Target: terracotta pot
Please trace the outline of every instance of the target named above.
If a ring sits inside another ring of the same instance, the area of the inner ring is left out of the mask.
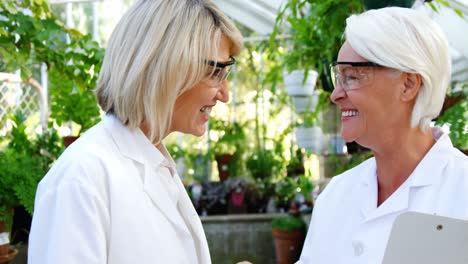
[[[2,213],[2,218],[7,221],[0,221],[0,234],[4,234],[3,235],[7,234],[11,232],[9,224],[11,225],[13,220],[13,216],[14,212],[13,209],[9,209]],[[9,254],[10,248],[10,244],[8,243],[9,244],[0,245],[0,258],[5,257]]]
[[[230,176],[229,173],[229,164],[231,160],[233,157],[233,155],[229,154],[223,154],[219,155],[216,155],[215,160],[216,158],[220,181],[223,182]]]
[[[7,255],[10,247],[10,246],[9,242],[8,244],[0,245],[0,256],[4,256]],[[3,221],[1,221],[0,224],[0,234],[4,233],[8,233],[9,231],[5,222]]]
[[[305,230],[301,229],[302,230],[288,231],[284,231],[273,229],[272,233],[275,240],[276,262],[278,264],[290,264],[294,263],[299,259],[302,249],[303,244],[305,239]]]
[[[13,248],[9,248],[8,253],[5,255],[0,255],[0,264],[7,263],[8,263],[15,258],[15,257],[18,253],[18,250]]]
[[[78,136],[66,136],[64,137],[63,138],[63,139],[65,147],[67,147],[73,143],[73,142],[79,138]]]

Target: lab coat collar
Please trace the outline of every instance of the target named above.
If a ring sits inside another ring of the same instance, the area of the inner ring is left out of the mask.
[[[419,187],[432,185],[440,180],[439,179],[442,175],[441,171],[447,166],[448,160],[446,156],[448,151],[446,150],[454,148],[448,134],[442,132],[439,127],[433,127],[432,130],[436,142],[433,146],[420,162],[410,177],[411,182],[410,183],[410,187]]]
[[[121,121],[115,116],[107,113],[102,119],[105,126],[109,132],[122,155],[143,164],[150,164],[151,166],[158,167],[164,162],[165,158],[163,154],[154,146],[139,128],[131,129],[123,125]]]
[[[113,115],[107,115],[103,117],[103,124],[109,132],[122,155],[137,162],[141,167],[141,179],[143,183],[145,193],[150,197],[153,203],[177,229],[189,235],[190,233],[183,221],[169,197],[168,190],[161,185],[161,181],[157,178],[163,176],[155,172],[161,167],[166,167],[171,170],[170,162],[166,160],[163,153],[156,148],[143,133],[139,128],[131,129],[123,125],[119,119]],[[179,177],[176,174],[172,177]],[[163,150],[168,152],[163,146]]]
[[[376,163],[374,158],[366,161],[367,165],[363,169],[361,181],[361,188],[364,188],[359,192],[365,197],[361,197],[362,204],[361,211],[366,220],[371,220],[387,214],[403,211],[408,209],[413,188],[427,188],[440,181],[440,177],[443,176],[441,172],[447,164],[447,160],[445,156],[447,152],[447,148],[454,148],[447,134],[443,134],[439,128],[435,126],[432,130],[436,142],[420,162],[410,176],[378,209],[377,206],[377,188]]]

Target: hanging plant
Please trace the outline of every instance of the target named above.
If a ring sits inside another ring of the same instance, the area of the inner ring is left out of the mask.
[[[280,68],[288,72],[299,69],[308,70],[313,69],[318,72],[321,87],[328,91],[332,90],[331,78],[327,77],[329,64],[335,57],[343,41],[343,34],[345,26],[345,20],[349,15],[363,11],[363,6],[360,0],[288,0],[278,14],[273,32],[270,37],[270,40],[266,49],[269,53],[270,59],[275,60],[282,61]],[[271,77],[269,79],[278,80],[282,77],[278,76],[276,79]],[[304,80],[308,77],[306,73]],[[270,74],[277,74],[277,71]],[[282,35],[284,39],[280,38]]]
[[[362,1],[364,5],[367,10],[372,9],[377,9],[392,6],[411,8],[416,0],[362,0]]]
[[[71,120],[81,126],[81,130],[85,130],[96,123],[99,118],[99,110],[93,92],[99,73],[104,51],[97,43],[93,41],[90,35],[84,35],[73,29],[66,28],[51,12],[47,1],[41,0],[27,0],[23,1],[0,1],[0,8],[0,36],[0,71],[14,72],[19,69],[24,83],[28,83],[30,79],[34,79],[34,68],[44,62],[51,74],[49,79],[50,87],[50,94],[51,116],[60,125]],[[65,40],[68,34],[70,41]]]

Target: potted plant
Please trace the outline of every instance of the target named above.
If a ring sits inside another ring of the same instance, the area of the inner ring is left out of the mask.
[[[32,214],[35,195],[38,182],[45,174],[53,160],[58,156],[62,149],[59,143],[59,137],[55,131],[51,131],[38,136],[34,140],[30,140],[26,133],[25,118],[21,112],[17,112],[11,119],[13,122],[13,128],[6,137],[7,143],[5,148],[0,151],[0,191],[0,231],[2,237],[3,245],[0,245],[0,260],[9,258],[16,252],[11,250],[8,244],[10,239],[9,235],[12,225],[14,209],[20,206],[24,207],[30,215]]]
[[[313,153],[320,154],[323,150],[325,139],[322,129],[318,124],[318,114],[320,113],[314,112],[307,112],[300,115],[302,118],[302,122],[295,129],[295,133],[298,147],[306,149],[312,151]]]
[[[306,232],[306,226],[303,220],[298,215],[288,214],[287,216],[279,217],[272,219],[272,234],[274,238],[275,249],[276,255],[276,263],[280,264],[295,263],[299,258],[301,253],[305,238]]]
[[[198,201],[198,206],[197,210],[200,215],[225,215],[228,211],[228,202],[229,194],[224,183],[222,182],[206,182],[201,185],[201,194]]]
[[[273,150],[268,150],[260,147],[255,149],[255,150],[247,160],[246,165],[247,169],[255,180],[261,180],[265,179],[270,178],[279,170],[279,161],[276,157]]]
[[[312,69],[307,71],[300,69],[302,70],[295,70],[291,72],[284,72],[283,76],[283,80],[286,88],[287,93],[289,96],[298,97],[311,96],[315,88],[318,73]]]
[[[240,214],[247,213],[249,196],[252,194],[248,192],[251,190],[250,186],[251,184],[246,177],[238,177],[234,178],[230,178],[224,182],[228,195],[228,214]]]
[[[78,132],[71,131],[70,135],[64,137],[65,146],[69,145],[78,138],[80,134],[90,128],[100,120],[100,114],[96,99],[91,86],[96,83],[84,86],[75,80],[69,79],[63,79],[62,74],[58,70],[52,69],[49,71],[50,87],[50,101],[51,113],[50,117],[60,126],[66,125],[72,122],[79,126]]]
[[[305,149],[309,150],[317,154],[321,154],[327,143],[326,138],[321,125],[322,113],[325,105],[329,104],[328,92],[321,91],[319,96],[317,105],[313,111],[307,111],[298,114],[299,119],[297,123],[293,124],[295,128],[295,133],[298,146]]]
[[[275,191],[274,196],[277,208],[279,209],[279,212],[287,212],[290,210],[290,206],[291,204],[294,200],[296,196],[298,186],[295,178],[291,177],[283,177],[275,183]]]
[[[274,202],[275,185],[274,180],[275,176],[281,171],[281,160],[276,155],[274,150],[269,150],[259,146],[257,146],[247,159],[246,164],[247,170],[255,183],[255,189],[251,198],[252,202],[257,205],[252,210],[261,211],[267,210],[267,206],[270,200]],[[276,210],[276,208],[271,208],[272,210]]]
[[[197,151],[199,152],[194,152],[188,153],[188,162],[193,170],[193,174],[192,177],[195,182],[200,183],[205,183],[209,181],[209,169],[208,164],[210,163],[211,155],[208,154],[201,151]]]
[[[218,133],[220,136],[217,141],[213,142],[211,150],[210,150],[216,161],[220,179],[220,181],[225,181],[227,178],[232,177],[240,176],[243,167],[243,163],[242,159],[245,152],[246,136],[243,128],[241,124],[237,122],[225,122],[221,120],[212,119],[210,122],[210,127],[212,131]]]
[[[14,209],[19,206],[23,206],[28,207],[28,210],[32,210],[32,205],[34,201],[35,190],[38,182],[43,175],[40,170],[41,162],[37,157],[31,156],[25,152],[18,152],[15,150],[10,149],[0,152],[0,189],[2,190],[0,194],[0,233],[2,237],[0,248],[0,258],[8,256],[15,252],[11,250],[9,244],[11,240],[11,233],[13,222]]]
[[[10,233],[12,222],[13,215],[13,211],[11,208],[10,210],[0,213],[0,263],[2,263],[7,262],[11,260],[17,255],[18,252],[19,251],[10,247]],[[1,154],[0,157],[1,159]]]
[[[299,175],[303,175],[305,172],[304,162],[303,157],[304,155],[301,148],[297,148],[294,156],[292,156],[287,166],[286,167],[287,172],[287,176],[291,176],[294,177]]]
[[[314,185],[310,178],[304,175],[299,175],[297,179],[297,184],[299,188],[300,192],[299,192],[301,197],[302,198],[298,199],[299,203],[299,211],[304,215],[303,219],[306,218],[310,221],[310,213],[312,212],[313,204],[313,191],[315,186]]]
[[[291,97],[295,110],[298,113],[310,112],[314,112],[316,109],[318,105],[320,95],[320,91],[313,91],[311,95],[309,96],[295,96]]]

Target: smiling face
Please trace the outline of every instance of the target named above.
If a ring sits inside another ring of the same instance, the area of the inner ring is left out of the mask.
[[[176,101],[172,118],[172,122],[171,131],[176,131],[197,136],[202,136],[205,132],[206,128],[206,124],[209,119],[209,114],[218,101],[225,103],[227,103],[229,99],[229,93],[226,80],[221,81],[218,85],[213,85],[213,76],[201,81],[178,97]],[[218,58],[210,58],[210,60],[220,62],[230,62],[230,42],[226,37],[222,36],[220,42],[219,49],[217,53]]]
[[[404,87],[403,80],[401,72],[383,67],[370,67],[358,71],[362,74],[371,74],[371,82],[366,76],[360,75],[359,77],[367,81],[363,81],[361,86],[353,84],[345,91],[343,85],[338,82],[331,96],[331,100],[340,107],[342,124],[341,133],[344,140],[348,142],[355,141],[361,145],[372,149],[376,142],[380,142],[398,131],[398,129],[405,125],[409,118],[407,107],[402,107],[400,97],[400,93]],[[344,42],[338,56],[338,62],[369,62],[354,51],[348,42]],[[354,78],[351,74],[350,76],[339,76],[347,79],[350,83],[354,82]],[[343,75],[346,75],[346,69],[343,69]],[[348,71],[352,73],[356,71]]]

